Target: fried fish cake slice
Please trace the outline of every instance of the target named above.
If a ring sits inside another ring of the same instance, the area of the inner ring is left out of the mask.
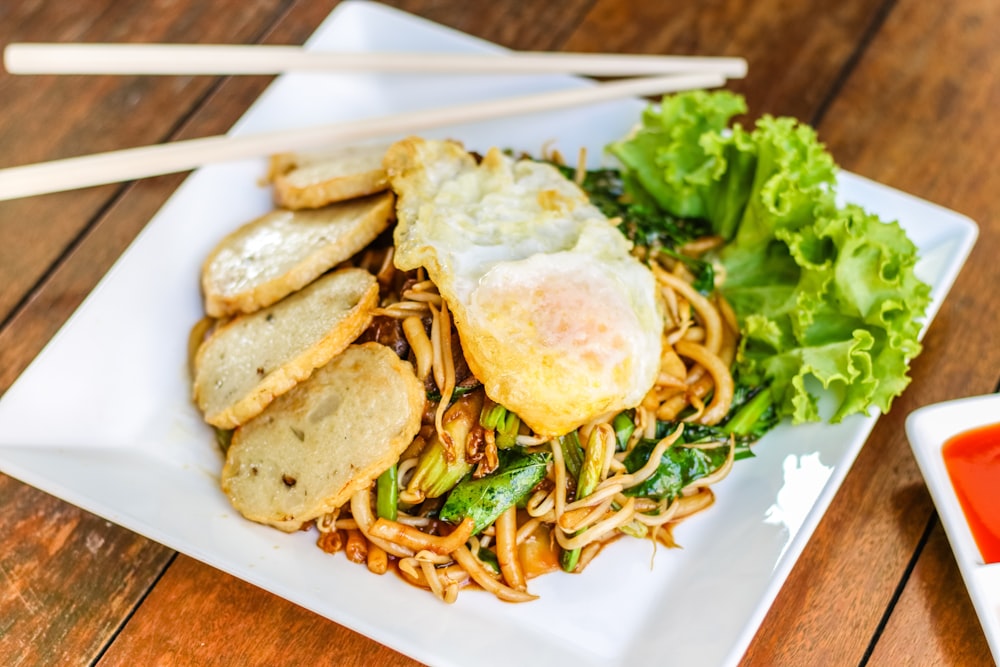
[[[383,345],[373,342],[351,346],[285,395],[275,400],[262,414],[235,430],[221,477],[222,487],[236,509],[246,518],[290,532],[300,529],[304,523],[342,506],[356,490],[367,488],[378,475],[393,465],[418,432],[425,399],[424,388],[409,364]]]
[[[249,313],[272,304],[306,285],[341,262],[351,257],[370,243],[388,226],[393,216],[393,195],[384,194],[309,211],[276,210],[241,227],[225,237],[205,260],[202,271],[202,287],[207,315],[218,318],[240,313]]]
[[[270,176],[273,182],[275,203],[279,206],[293,210],[317,208],[333,203],[377,193],[388,189],[389,183],[381,162],[388,145],[365,145],[342,148],[328,153],[286,153],[272,157]]]
[[[374,276],[362,269],[348,268],[331,273],[268,308],[235,318],[216,329],[200,347],[195,358],[194,399],[208,423],[223,429],[231,429],[255,417],[276,397],[286,392],[342,351],[360,335],[371,321],[378,298],[378,285]]]

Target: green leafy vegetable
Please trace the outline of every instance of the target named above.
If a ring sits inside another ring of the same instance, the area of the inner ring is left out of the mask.
[[[728,448],[732,442],[734,449],[734,458],[738,460],[755,456],[750,447],[777,423],[772,409],[764,408],[759,420],[754,423],[754,429],[743,433],[729,430],[724,426],[712,426],[688,422],[684,422],[684,430],[676,445],[709,445],[713,443]],[[657,421],[654,443],[674,432],[681,423],[676,421]],[[734,419],[742,410],[734,407],[730,412],[730,419]],[[763,407],[759,404],[754,407],[753,411],[759,410]]]
[[[693,447],[676,443],[664,452],[656,472],[640,484],[625,490],[625,495],[650,498],[658,501],[663,499],[674,500],[686,486],[695,480],[703,478],[718,470],[727,460],[730,445],[726,444],[716,447]],[[637,444],[624,460],[625,468],[631,473],[641,468],[649,459],[658,441],[653,439],[644,439]]]
[[[524,497],[545,477],[549,454],[543,452],[528,454],[511,451],[502,453],[501,466],[496,472],[483,478],[461,482],[452,491],[439,512],[439,518],[458,524],[467,516],[473,518],[475,534],[490,525],[505,511]]]
[[[714,268],[711,263],[679,253],[675,249],[696,238],[712,233],[707,221],[696,219],[684,219],[665,213],[639,186],[628,187],[617,169],[599,169],[586,172],[582,187],[592,202],[609,218],[620,219],[619,228],[631,241],[659,253],[665,254],[684,263],[694,276],[694,288],[705,295],[714,289]],[[560,167],[567,177],[572,177],[574,170],[564,167]],[[642,201],[635,200],[638,194]]]
[[[832,390],[836,403],[830,421],[873,408],[885,411],[908,383],[908,363],[921,350],[917,338],[930,291],[915,275],[916,249],[896,222],[887,223],[855,206],[838,207],[835,202],[836,165],[810,128],[790,118],[762,117],[751,132],[738,125],[726,127],[732,117],[746,110],[742,99],[728,92],[694,92],[669,97],[643,114],[643,126],[633,135],[608,147],[625,165],[626,182],[642,188],[639,198],[653,199],[669,215],[705,218],[715,232],[728,240],[718,256],[727,277],[720,288],[737,313],[742,335],[736,369],[748,384],[768,384],[778,416],[800,422],[820,419],[817,400],[808,387],[811,382]]]

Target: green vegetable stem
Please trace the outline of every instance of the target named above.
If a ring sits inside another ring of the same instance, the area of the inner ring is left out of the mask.
[[[483,403],[483,391],[477,391],[462,396],[451,405],[444,414],[442,422],[443,428],[451,437],[454,445],[454,458],[450,460],[446,453],[444,445],[436,433],[420,454],[414,473],[407,486],[407,495],[423,498],[437,498],[447,493],[464,477],[472,471],[473,464],[466,461],[466,441],[474,426],[478,425]]]
[[[495,431],[495,441],[498,449],[508,449],[516,445],[516,440],[520,425],[520,419],[517,415],[486,397],[479,423],[486,429]]]
[[[579,477],[583,463],[583,449],[579,440],[578,432],[574,430],[567,434],[558,438],[558,443],[562,451],[564,462],[568,472],[575,479]]]
[[[599,429],[595,428],[590,434],[577,481],[576,494],[576,500],[582,499],[593,493],[600,481],[605,455],[605,446],[600,436]],[[562,551],[560,563],[565,572],[572,572],[576,569],[581,553],[581,548]]]
[[[630,415],[626,412],[620,412],[614,419],[612,423],[615,432],[616,440],[616,447],[617,451],[624,451],[635,430],[635,423]]]
[[[398,507],[398,469],[395,463],[377,478],[376,485],[376,512],[378,517],[394,521],[397,519]]]

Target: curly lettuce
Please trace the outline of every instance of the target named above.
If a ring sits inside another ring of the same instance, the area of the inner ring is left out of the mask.
[[[918,251],[896,222],[886,222],[856,206],[838,207],[835,201],[836,165],[811,128],[791,118],[762,117],[749,132],[731,119],[747,110],[742,97],[725,91],[713,93],[699,91],[667,97],[644,112],[640,128],[608,148],[622,163],[626,181],[639,200],[652,201],[667,214],[704,219],[727,242],[717,256],[726,275],[720,289],[736,311],[742,334],[736,369],[745,381],[768,384],[779,415],[797,422],[820,420],[817,398],[808,388],[812,382],[831,390],[836,402],[830,421],[875,408],[884,412],[907,385],[909,362],[921,351],[917,338],[931,289],[914,274]]]

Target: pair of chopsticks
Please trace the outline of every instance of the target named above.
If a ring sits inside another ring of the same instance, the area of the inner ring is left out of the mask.
[[[292,46],[180,45],[152,44],[29,44],[9,44],[4,53],[4,67],[12,74],[162,74],[183,75],[274,74],[291,71],[432,73],[437,74],[498,74],[559,73],[601,76],[640,76],[630,79],[600,83],[593,86],[419,111],[312,127],[233,137],[224,135],[121,150],[4,169],[0,169],[0,201],[184,171],[212,163],[257,157],[275,153],[309,149],[319,145],[344,144],[458,124],[608,101],[725,85],[726,79],[745,76],[746,61],[736,58],[521,52],[503,55],[352,53],[315,52]]]

